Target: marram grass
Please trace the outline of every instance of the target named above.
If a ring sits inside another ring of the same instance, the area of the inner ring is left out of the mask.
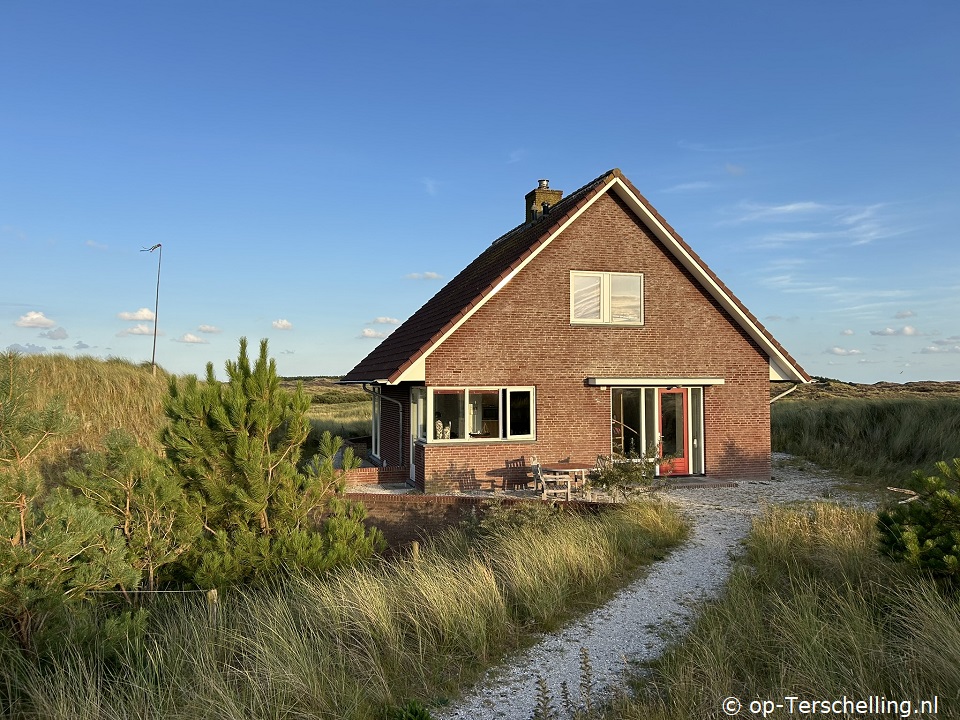
[[[878,555],[876,549],[875,514],[826,503],[800,507],[771,507],[754,523],[745,559],[734,570],[723,596],[705,607],[689,633],[634,683],[634,696],[620,698],[605,717],[629,720],[652,719],[724,718],[720,702],[731,695],[745,703],[758,698],[779,701],[789,695],[807,699],[866,698],[871,695],[916,702],[937,696],[941,715],[954,717],[960,714],[960,602],[923,577]]]
[[[915,468],[932,472],[936,462],[960,456],[960,398],[937,396],[932,398],[892,397],[864,399],[784,400],[771,405],[771,437],[773,449],[802,457],[819,465],[847,475],[876,478],[888,484],[898,478],[908,477]]]
[[[596,515],[565,513],[527,527],[503,527],[471,541],[466,530],[454,530],[425,545],[416,560],[411,557],[332,573],[324,578],[296,577],[268,588],[239,590],[224,597],[214,615],[201,599],[167,601],[155,608],[147,635],[120,647],[116,657],[91,654],[87,648],[68,646],[41,664],[24,663],[14,654],[2,657],[8,715],[15,718],[111,719],[116,718],[382,718],[385,709],[413,698],[440,703],[462,691],[489,664],[523,644],[532,632],[551,628],[600,601],[686,537],[687,527],[673,508],[651,503],[626,506]]]

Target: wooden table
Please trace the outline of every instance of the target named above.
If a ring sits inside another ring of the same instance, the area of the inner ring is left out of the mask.
[[[554,463],[544,463],[541,465],[543,470],[548,473],[565,474],[569,475],[573,478],[579,477],[581,487],[586,484],[586,473],[595,469],[595,464],[568,462],[556,462]]]

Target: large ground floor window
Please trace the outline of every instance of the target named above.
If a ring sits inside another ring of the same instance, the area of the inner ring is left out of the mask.
[[[704,470],[703,436],[704,432],[703,387],[613,387],[611,391],[611,441],[613,455],[624,458],[632,456],[670,458],[669,463],[663,463],[662,471],[668,470],[673,474],[702,474]]]
[[[420,411],[417,426],[418,437],[432,442],[453,441],[485,441],[533,439],[535,435],[535,389],[531,387],[465,387],[461,388],[437,388],[413,389],[412,400],[414,405],[424,408]]]

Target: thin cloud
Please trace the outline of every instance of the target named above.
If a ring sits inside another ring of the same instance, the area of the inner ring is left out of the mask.
[[[776,205],[769,205],[754,203],[743,203],[739,206],[741,213],[735,222],[741,223],[759,220],[772,220],[795,217],[802,214],[808,214],[821,211],[829,208],[829,206],[811,201],[801,201]]]
[[[915,312],[911,310],[904,310],[896,313],[894,317],[897,319],[904,319],[917,316]]]
[[[675,193],[695,191],[708,189],[714,187],[713,183],[706,181],[693,181],[691,182],[681,183],[670,187],[662,191],[665,193]]]
[[[742,166],[736,164],[730,163],[726,163],[724,167],[727,173],[733,176],[741,176],[746,173],[746,169]]]
[[[279,319],[272,322],[272,327],[279,330],[292,330],[293,324],[289,321],[285,319]]]
[[[933,340],[933,343],[937,345],[949,345],[960,344],[960,336],[952,336],[945,339],[941,339]]]
[[[399,324],[399,319],[385,316],[381,316],[375,318],[367,323],[370,324],[374,324],[395,325]]]
[[[150,326],[142,323],[141,323],[117,333],[117,337],[121,337],[129,335],[151,335],[154,333],[154,329]],[[157,334],[161,335],[164,333],[160,332]]]
[[[77,341],[74,346],[75,351],[76,350],[83,350],[91,348],[91,346],[87,344],[82,341]]]
[[[27,355],[41,354],[46,351],[46,347],[37,345],[30,343],[23,345],[15,343],[7,346],[7,351]]]
[[[147,321],[152,322],[155,318],[154,312],[146,308],[141,308],[133,312],[125,311],[118,313],[117,317],[122,320],[129,321]]]
[[[58,327],[58,328],[45,331],[40,333],[38,336],[53,340],[62,340],[68,337],[67,331],[62,327]]]
[[[841,333],[842,335],[847,336],[851,336],[855,334],[854,330],[850,329],[844,329]]]
[[[418,272],[407,274],[405,279],[418,280],[435,280],[442,279],[442,276],[438,273],[430,271],[425,272]]]
[[[185,333],[179,338],[172,339],[177,342],[189,344],[208,344],[207,340],[191,333]]]
[[[90,247],[90,248],[103,251],[108,249],[108,246],[106,244],[98,243],[92,240],[85,241],[85,246]]]
[[[43,312],[35,311],[29,311],[18,319],[15,323],[15,326],[27,328],[50,328],[55,326],[56,322],[44,316]]]
[[[217,334],[222,332],[221,329],[215,326],[206,324],[203,324],[198,327],[198,331],[202,333],[211,334]]]
[[[830,354],[838,356],[851,356],[862,355],[862,351],[855,349],[847,349],[835,346],[824,351],[825,354]]]
[[[434,178],[425,177],[421,179],[421,183],[428,195],[432,196],[436,196],[438,194],[439,184]]]
[[[507,164],[514,164],[521,161],[526,157],[527,153],[526,149],[519,149],[509,152],[508,157]]]
[[[928,346],[921,349],[919,354],[960,354],[960,344],[950,345]]]
[[[899,329],[887,327],[881,330],[871,330],[869,334],[876,336],[920,336],[924,334],[922,333],[912,326],[907,325]]]
[[[375,330],[371,328],[364,328],[358,337],[362,339],[379,339],[387,337],[388,333],[383,332]]]

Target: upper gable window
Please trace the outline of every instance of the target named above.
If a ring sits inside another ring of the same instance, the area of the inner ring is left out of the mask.
[[[576,271],[570,271],[570,310],[572,323],[593,324],[614,324],[643,325],[643,274]]]

